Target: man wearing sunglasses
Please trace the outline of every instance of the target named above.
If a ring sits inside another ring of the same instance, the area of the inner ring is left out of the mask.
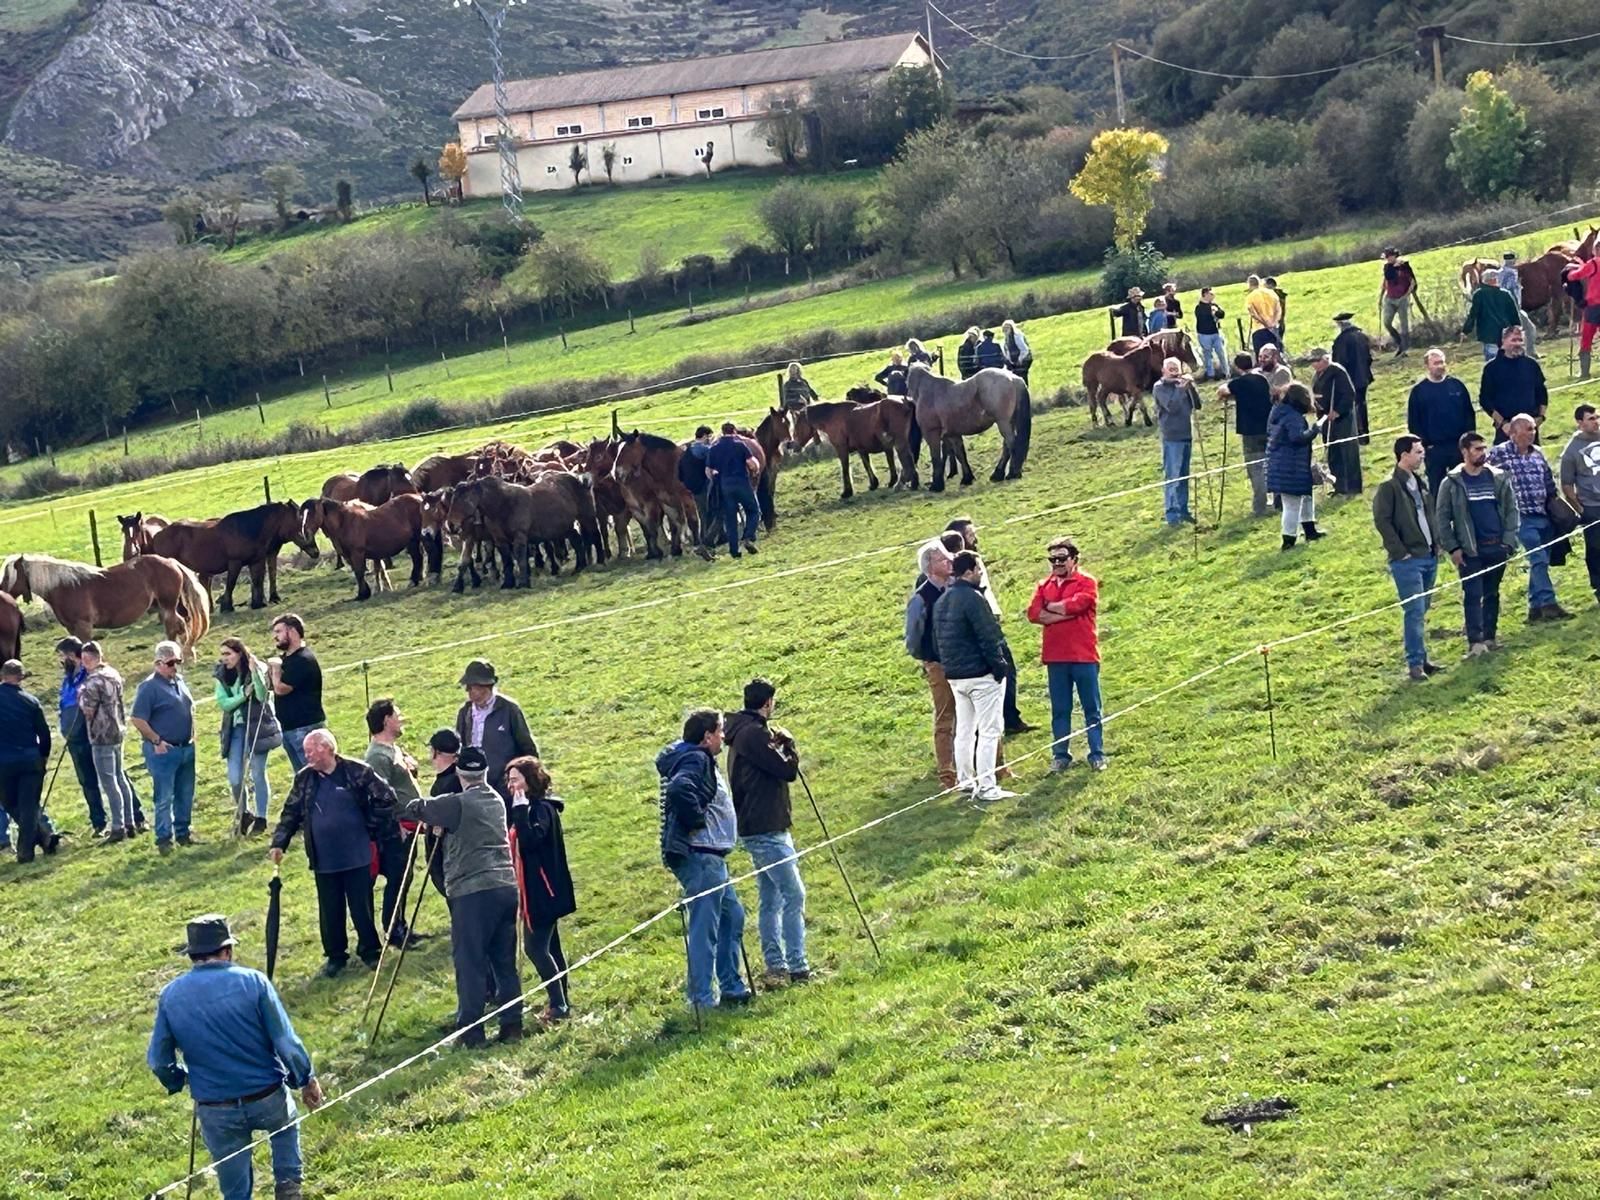
[[[1062,536],[1050,542],[1047,549],[1050,573],[1037,587],[1028,610],[1029,620],[1043,627],[1041,660],[1046,665],[1052,713],[1052,771],[1063,771],[1073,763],[1069,739],[1072,732],[1072,705],[1074,688],[1083,709],[1091,769],[1104,770],[1107,764],[1103,746],[1096,617],[1098,594],[1097,581],[1078,567],[1079,549],[1071,539]]]
[[[195,787],[195,764],[193,698],[180,672],[183,650],[175,641],[161,641],[154,650],[154,671],[138,685],[130,721],[143,741],[144,760],[154,789],[156,849],[163,855],[172,854],[174,834],[179,845],[194,845],[190,830]]]

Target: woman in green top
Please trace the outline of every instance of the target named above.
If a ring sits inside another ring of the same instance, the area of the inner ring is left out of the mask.
[[[266,833],[270,797],[266,766],[268,752],[281,746],[281,731],[271,704],[265,664],[255,658],[238,638],[226,638],[222,643],[215,678],[214,697],[221,713],[220,743],[221,755],[226,761],[229,782],[238,818],[240,835]],[[243,784],[247,757],[250,765],[255,810],[253,817],[247,808]]]

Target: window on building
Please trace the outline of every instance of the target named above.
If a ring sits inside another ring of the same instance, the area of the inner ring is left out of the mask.
[[[557,173],[558,169],[555,165],[547,165],[546,170],[546,175],[552,175]]]
[[[481,134],[480,144],[484,146],[492,146],[497,145],[499,138],[499,134]]]
[[[703,148],[697,146],[693,151],[694,155],[697,159],[702,157],[704,152]]]
[[[720,119],[726,116],[724,107],[719,106],[717,107],[701,108],[697,110],[697,120],[703,120]]]
[[[797,101],[791,97],[775,97],[769,103],[769,111],[792,111],[798,109]]]
[[[634,160],[632,156],[623,156],[621,161],[624,166],[633,164]]]
[[[570,124],[568,125],[557,125],[555,128],[555,136],[560,137],[581,135],[583,132],[583,128],[582,124]]]
[[[626,124],[627,128],[646,128],[654,126],[654,118],[652,114],[645,116],[631,116],[626,119]]]

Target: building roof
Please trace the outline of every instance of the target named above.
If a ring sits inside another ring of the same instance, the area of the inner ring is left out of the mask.
[[[506,83],[510,112],[528,112],[554,108],[813,78],[826,75],[888,70],[897,63],[913,40],[921,41],[921,34],[909,32],[867,38],[751,51],[711,57],[646,64],[513,81]],[[452,115],[457,120],[494,116],[493,84],[482,84]]]

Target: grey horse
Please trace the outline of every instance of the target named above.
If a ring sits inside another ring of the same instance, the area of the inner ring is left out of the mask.
[[[915,409],[918,424],[929,445],[934,473],[929,490],[943,491],[945,474],[944,442],[947,437],[954,440],[965,486],[974,480],[962,437],[981,433],[993,425],[999,429],[1004,447],[990,479],[1020,478],[1031,438],[1031,401],[1026,382],[1002,368],[984,368],[962,382],[935,375],[923,364],[914,364],[908,372],[907,391]]]

